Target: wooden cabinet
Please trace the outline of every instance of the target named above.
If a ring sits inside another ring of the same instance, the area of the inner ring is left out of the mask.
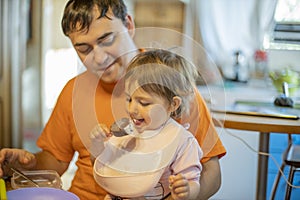
[[[134,11],[135,9],[135,22],[137,28],[142,27],[160,27],[173,29],[177,31],[182,32],[183,28],[184,14],[184,5],[185,5],[182,1],[176,0],[145,0],[141,1],[135,1]]]
[[[135,41],[138,46],[143,48],[146,47],[155,47],[162,48],[178,46],[182,46],[182,39],[183,26],[185,11],[185,5],[182,1],[176,0],[136,0],[133,5],[134,9],[134,19],[137,30],[136,29],[136,34]],[[146,27],[151,27],[151,30],[144,28]]]

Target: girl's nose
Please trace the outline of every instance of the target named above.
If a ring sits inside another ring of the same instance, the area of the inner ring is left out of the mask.
[[[133,102],[130,102],[128,105],[128,110],[130,115],[137,114],[138,110],[137,108],[137,104]]]

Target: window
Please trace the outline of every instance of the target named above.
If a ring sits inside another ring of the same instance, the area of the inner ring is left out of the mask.
[[[298,0],[278,0],[278,1],[275,13],[274,18],[276,22],[285,22],[289,23],[292,22],[296,23],[300,23],[300,14],[299,16],[300,8],[300,1]]]
[[[268,48],[283,49],[287,49],[300,50],[300,14],[299,16],[300,10],[300,0],[278,0],[274,16],[274,25],[270,34],[267,36],[267,40],[265,40],[265,46]]]

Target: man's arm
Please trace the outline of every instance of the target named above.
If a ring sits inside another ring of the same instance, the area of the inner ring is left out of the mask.
[[[203,167],[200,178],[200,191],[197,199],[202,200],[207,200],[219,190],[221,183],[221,173],[220,168],[219,161],[218,157],[214,157],[202,164],[204,166]]]
[[[33,154],[27,151],[22,149],[5,148],[0,150],[0,177],[4,176],[5,175],[3,170],[1,169],[5,168],[5,165],[9,165],[20,169],[32,170],[37,169],[46,169],[50,170],[51,169],[57,171],[61,176],[67,169],[69,164],[70,163],[57,160],[50,152],[44,151],[39,152],[35,154]]]
[[[70,163],[57,160],[50,152],[44,151],[42,151],[35,154],[36,162],[36,166],[33,168],[38,169],[45,169],[52,170],[50,169],[57,171],[58,174],[61,175],[68,169],[69,164]]]

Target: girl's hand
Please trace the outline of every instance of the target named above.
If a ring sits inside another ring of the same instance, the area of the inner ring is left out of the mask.
[[[109,128],[104,124],[97,124],[92,130],[90,133],[90,139],[98,139],[102,140],[112,136],[112,133],[111,133]]]
[[[190,189],[188,180],[181,174],[176,174],[178,175],[173,175],[169,177],[169,182],[171,191],[171,195],[174,200],[185,200],[189,199],[190,193]]]
[[[96,158],[104,149],[104,142],[109,139],[112,135],[112,134],[109,129],[105,124],[99,124],[95,126],[90,133],[89,138],[90,136],[91,143],[90,150],[89,148],[90,154],[90,159],[93,165],[94,163]]]

